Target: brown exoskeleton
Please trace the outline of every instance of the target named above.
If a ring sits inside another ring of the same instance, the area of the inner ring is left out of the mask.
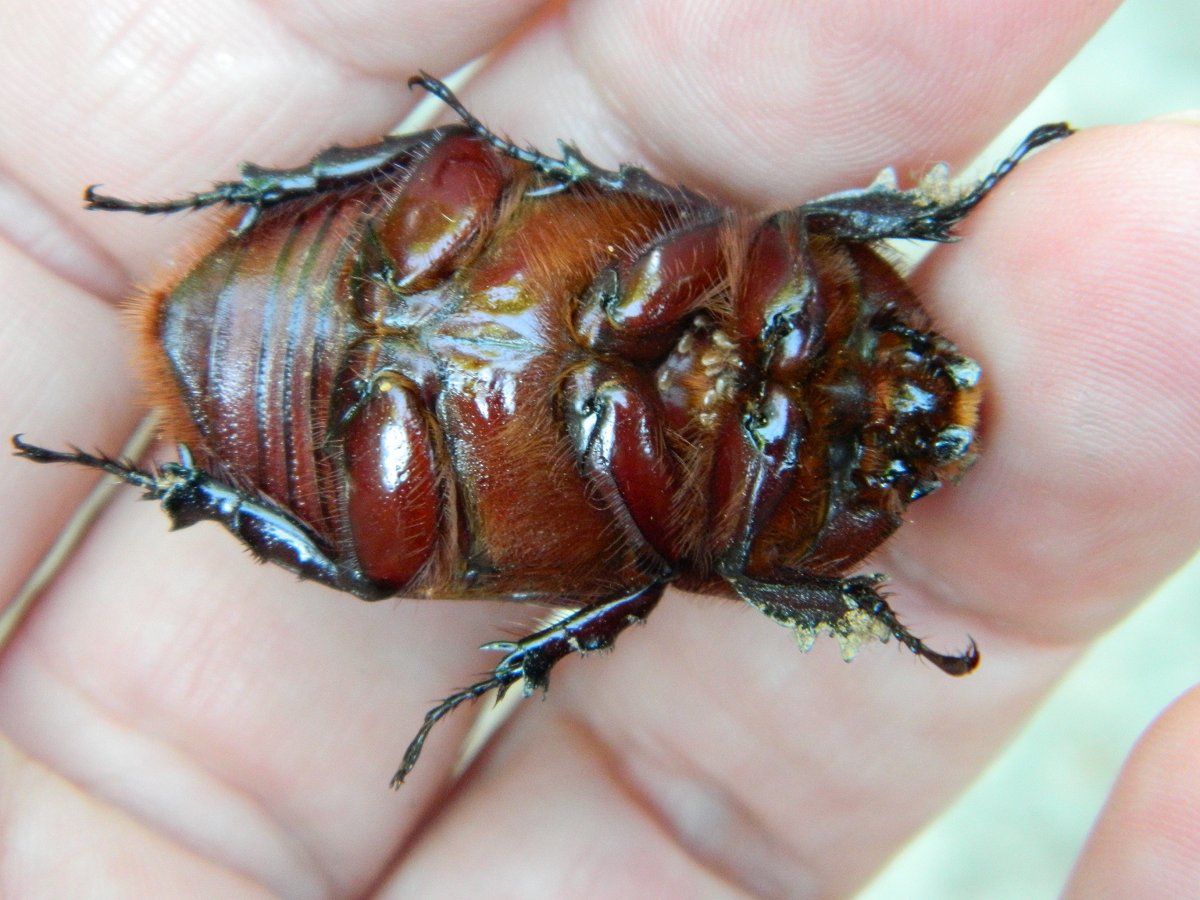
[[[978,663],[974,644],[957,657],[934,652],[902,626],[879,592],[881,577],[846,574],[899,526],[906,505],[962,474],[974,457],[980,368],[934,331],[905,280],[871,245],[891,237],[939,241],[1031,150],[1070,133],[1064,124],[1039,127],[982,182],[949,201],[920,187],[903,191],[885,180],[764,217],[732,210],[631,167],[605,171],[565,144],[561,159],[516,147],[490,132],[435,78],[413,79],[454,108],[464,124],[387,138],[370,147],[328,149],[297,170],[244,166],[241,179],[180,200],[141,205],[87,192],[91,208],[165,212],[224,204],[241,209],[240,222],[188,271],[142,300],[140,318],[154,393],[180,457],[153,470],[86,453],[49,451],[15,439],[19,454],[38,462],[71,462],[113,473],[159,501],[177,528],[208,518],[226,526],[260,558],[359,597],[508,598],[577,610],[535,634],[486,646],[505,655],[488,678],[449,697],[428,714],[392,783],[409,773],[433,724],[463,702],[523,680],[526,694],[546,685],[551,666],[568,654],[610,647],[621,630],[647,617],[668,585],[742,599],[795,632],[803,647],[828,629],[850,657],[866,638],[895,639],[952,675],[967,673]]]

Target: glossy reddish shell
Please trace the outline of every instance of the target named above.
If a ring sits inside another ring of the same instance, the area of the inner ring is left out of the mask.
[[[505,143],[472,117],[442,83],[424,76],[417,81],[454,107],[466,124],[386,139],[367,148],[331,148],[296,170],[243,169],[243,178],[176,201],[138,205],[88,192],[92,206],[160,213],[227,202],[243,209],[241,220],[184,272],[144,296],[138,306],[148,378],[181,457],[153,472],[83,452],[59,453],[17,441],[18,452],[38,462],[70,462],[103,469],[145,489],[179,526],[218,520],[262,558],[359,596],[493,597],[579,608],[578,612],[519,641],[488,645],[507,654],[488,679],[453,695],[429,713],[396,779],[411,770],[431,725],[464,701],[524,678],[527,690],[544,685],[552,664],[571,652],[608,647],[620,631],[649,614],[667,583],[744,600],[795,631],[803,646],[827,629],[851,656],[863,639],[893,637],[953,675],[973,669],[978,655],[943,656],[905,630],[878,591],[879,577],[847,574],[898,527],[905,506],[963,472],[974,458],[980,370],[930,325],[906,282],[872,245],[888,237],[940,240],[1032,149],[1069,133],[1064,125],[1039,128],[981,184],[951,201],[881,183],[766,216],[729,209],[631,167],[604,171],[567,146],[560,160]]]
[[[444,130],[390,178],[264,213],[248,236],[229,236],[178,282],[151,295],[143,314],[155,371],[166,375],[171,416],[203,465],[297,514],[341,559],[391,590],[443,596],[543,593],[581,604],[668,566],[679,583],[707,591],[729,590],[712,566],[750,532],[748,571],[764,575],[782,565],[834,575],[861,558],[897,527],[906,487],[875,484],[897,457],[912,468],[910,481],[936,478],[942,462],[920,458],[923,434],[974,426],[976,391],[942,375],[921,387],[928,407],[907,419],[894,413],[896,392],[917,390],[914,371],[956,354],[945,341],[917,364],[885,350],[892,325],[925,329],[924,318],[902,279],[867,246],[805,236],[787,214],[757,221],[682,192],[643,193],[587,186],[543,195],[544,178],[464,130]],[[746,416],[763,419],[761,447],[743,426]],[[863,441],[875,427],[893,436]]]

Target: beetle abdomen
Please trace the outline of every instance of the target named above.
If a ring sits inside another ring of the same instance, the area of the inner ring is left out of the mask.
[[[673,487],[659,471],[669,456],[664,446],[648,464],[630,458],[624,467],[653,480],[636,488],[662,508],[648,513],[635,494],[633,522],[606,500],[575,448],[562,391],[580,366],[623,367],[652,404],[656,434],[665,426],[654,386],[657,357],[630,364],[605,343],[623,339],[610,328],[592,335],[580,321],[580,309],[601,310],[594,285],[611,272],[627,298],[653,306],[665,293],[672,304],[666,338],[678,337],[679,305],[697,302],[726,269],[711,206],[679,195],[658,201],[620,190],[537,191],[544,185],[526,165],[506,160],[472,135],[446,128],[395,176],[294,210],[265,211],[254,226],[253,242],[229,236],[144,312],[149,350],[168,384],[176,438],[196,445],[198,456],[241,488],[263,494],[295,513],[327,542],[333,555],[383,587],[452,596],[466,593],[599,596],[642,575],[650,549],[640,531],[653,528],[661,548],[665,520],[675,503]],[[691,217],[713,234],[697,241],[672,237]],[[677,274],[681,262],[703,261],[703,272]]]
[[[339,517],[332,498],[322,490],[321,449],[330,414],[334,377],[341,362],[333,349],[345,344],[350,319],[345,284],[360,203],[353,199],[267,215],[256,227],[254,242],[228,237],[169,291],[152,294],[145,312],[146,354],[159,375],[158,391],[165,395],[175,439],[193,444],[198,457],[242,488],[263,493],[295,512],[322,536],[331,537]]]

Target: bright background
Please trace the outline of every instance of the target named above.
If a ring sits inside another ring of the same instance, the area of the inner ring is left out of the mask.
[[[1200,681],[1200,560],[1198,556],[1148,603],[1096,646],[1046,703],[1032,723],[962,799],[911,844],[859,898],[863,900],[902,898],[1049,898],[1057,896],[1130,747],[1154,717],[1175,698]],[[1107,25],[981,159],[998,160],[1036,123],[1066,120],[1079,127],[1133,121],[1186,109],[1193,110],[1200,126],[1200,0],[1129,0]],[[1200,490],[1200,486],[1180,485],[1181,490]]]

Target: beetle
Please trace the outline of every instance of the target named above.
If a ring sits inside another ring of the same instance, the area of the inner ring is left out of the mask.
[[[603,169],[563,142],[560,158],[518,147],[487,129],[441,81],[423,73],[410,80],[448,104],[462,122],[355,148],[331,147],[294,170],[243,165],[240,178],[179,199],[141,204],[86,190],[88,208],[159,214],[222,205],[239,211],[211,250],[186,272],[136,301],[144,358],[178,458],[150,470],[104,455],[46,449],[13,437],[17,455],[38,463],[72,463],[109,472],[158,501],[176,529],[209,519],[225,526],[259,559],[369,601],[391,596],[505,599],[568,609],[569,613],[524,638],[484,645],[504,655],[487,678],[452,694],[428,712],[391,783],[397,788],[415,765],[431,728],[460,704],[523,681],[525,695],[547,687],[551,668],[566,655],[610,648],[623,629],[646,620],[668,585],[742,600],[793,631],[803,650],[828,631],[849,660],[868,638],[896,641],[952,676],[971,672],[980,660],[974,641],[958,656],[935,652],[902,625],[881,593],[883,575],[848,574],[898,528],[907,505],[963,474],[975,457],[981,369],[934,329],[908,284],[875,245],[886,239],[953,240],[952,230],[1028,152],[1071,133],[1063,123],[1039,127],[975,187],[954,194],[932,177],[901,190],[894,176],[765,216],[730,209],[632,166]]]

